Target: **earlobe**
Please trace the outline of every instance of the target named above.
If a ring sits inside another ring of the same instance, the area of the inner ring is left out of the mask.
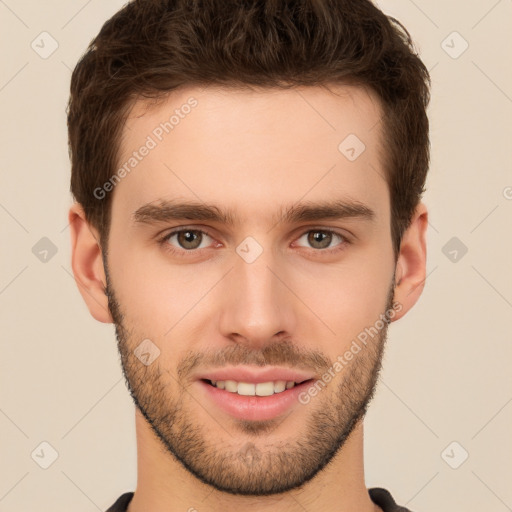
[[[409,227],[403,235],[395,271],[396,275],[395,281],[394,300],[400,303],[402,307],[400,311],[393,319],[393,322],[404,316],[418,300],[423,290],[426,277],[426,232],[428,224],[428,215],[427,208],[421,201],[417,206]]]
[[[98,232],[86,221],[85,214],[82,207],[79,203],[75,203],[69,210],[69,218],[71,238],[72,260],[72,270],[79,290],[92,316],[97,320],[104,323],[114,323],[108,308],[108,299],[105,292],[106,286],[106,281]]]

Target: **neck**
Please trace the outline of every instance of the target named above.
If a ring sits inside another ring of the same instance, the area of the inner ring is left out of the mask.
[[[247,512],[302,512],[315,509],[327,512],[377,512],[381,510],[370,499],[364,480],[363,455],[363,423],[360,421],[343,446],[327,466],[322,469],[315,477],[298,488],[283,494],[268,496],[253,496],[233,495],[216,490],[200,481],[187,471],[175,457],[166,451],[141,414],[136,409],[137,456],[138,468],[137,488],[128,508],[128,512],[141,512],[149,510],[153,512],[174,512],[193,511],[224,512],[228,510],[243,510]]]

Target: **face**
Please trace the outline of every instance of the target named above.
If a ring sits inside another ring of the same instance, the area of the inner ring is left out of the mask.
[[[387,321],[393,317],[394,261],[390,225],[390,203],[382,163],[379,101],[362,88],[339,86],[327,90],[319,87],[257,92],[216,88],[180,90],[156,105],[136,104],[125,127],[119,168],[126,164],[122,179],[113,187],[112,220],[105,266],[110,312],[114,320],[124,374],[137,407],[169,453],[200,480],[222,491],[234,494],[268,495],[294,489],[314,477],[338,452],[364,414],[375,387],[387,331]],[[273,366],[297,371],[308,381],[281,394],[291,397],[274,407],[279,393],[266,397],[243,396],[213,387],[203,379],[216,370],[243,366],[256,372]],[[235,413],[224,405],[236,403],[243,409]]]

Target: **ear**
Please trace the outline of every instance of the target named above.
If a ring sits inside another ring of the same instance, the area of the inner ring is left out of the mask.
[[[97,320],[104,323],[114,323],[108,308],[108,299],[105,292],[106,286],[106,281],[98,232],[86,220],[82,206],[76,202],[69,210],[69,220],[71,236],[72,260],[72,270],[80,292],[92,316]]]
[[[396,280],[394,294],[394,301],[398,302],[402,307],[393,318],[393,322],[404,316],[418,300],[423,290],[426,277],[426,233],[428,222],[428,214],[427,209],[424,203],[420,202],[417,207],[414,214],[409,227],[404,233],[401,244],[396,266]]]

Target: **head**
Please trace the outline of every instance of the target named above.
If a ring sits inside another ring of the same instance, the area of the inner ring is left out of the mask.
[[[141,415],[169,452],[196,477],[218,489],[235,494],[273,494],[297,487],[315,476],[338,453],[364,415],[375,388],[389,323],[403,316],[419,298],[425,276],[426,211],[421,202],[429,161],[427,106],[429,98],[427,70],[414,51],[407,30],[368,1],[329,0],[236,2],[217,0],[201,2],[148,0],[129,3],[105,24],[73,72],[68,113],[69,143],[72,166],[71,190],[77,202],[72,210],[73,268],[83,296],[96,320],[114,323],[127,384]],[[301,400],[286,414],[263,420],[234,418],[213,406],[200,378],[209,369],[239,365],[298,368],[314,376],[317,392],[305,387]],[[152,362],[140,359],[141,345]]]

